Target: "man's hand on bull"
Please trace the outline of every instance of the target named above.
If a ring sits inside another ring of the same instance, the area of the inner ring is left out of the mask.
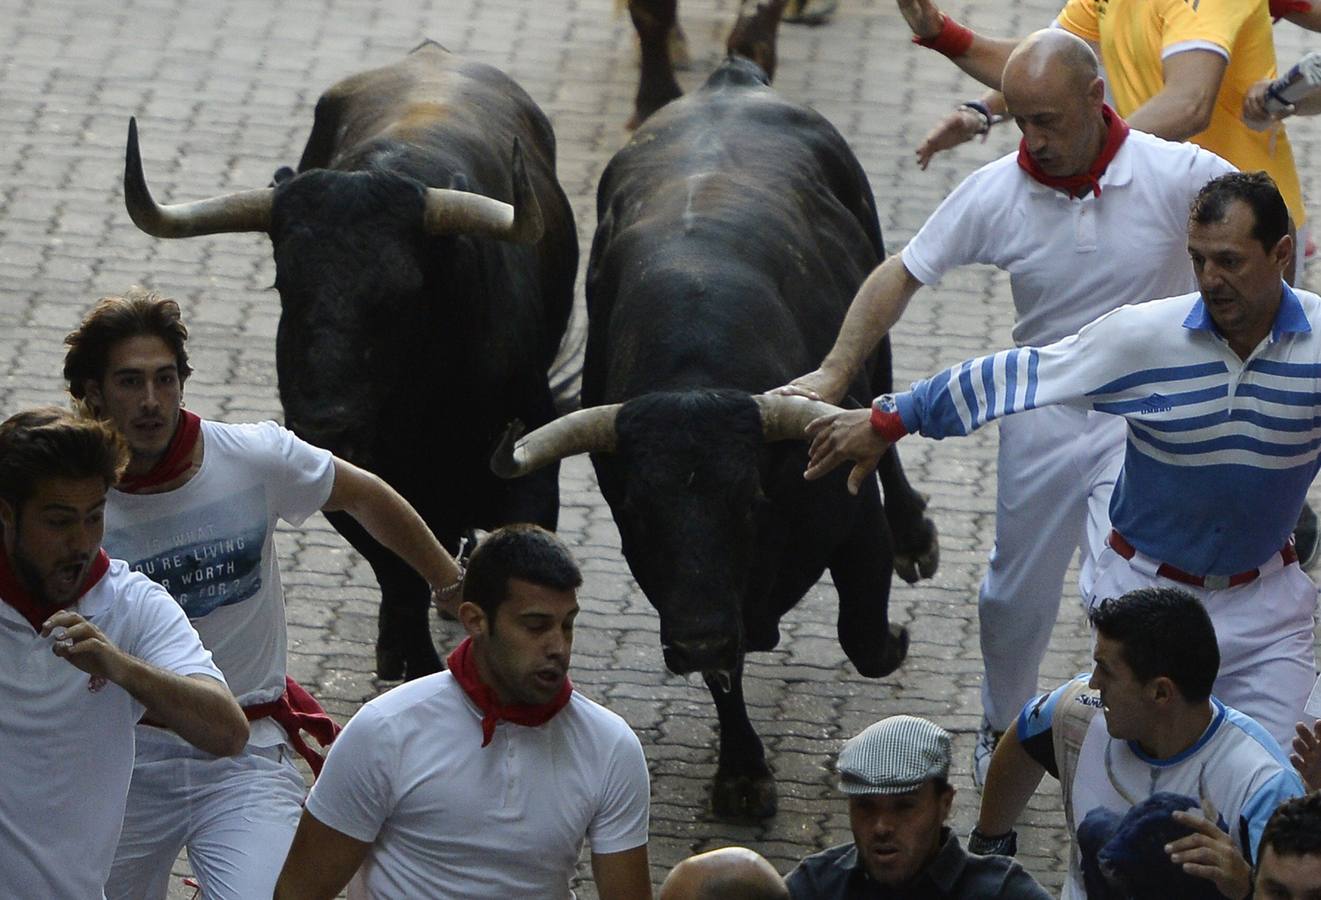
[[[929,132],[915,151],[919,167],[924,171],[935,154],[955,147],[971,140],[980,134],[984,134],[986,120],[971,107],[961,106],[948,115]]]
[[[824,476],[846,461],[854,462],[847,484],[850,493],[857,494],[865,480],[874,472],[889,443],[872,429],[870,407],[858,410],[850,410],[821,417],[808,424],[806,431],[812,438],[809,463],[804,475],[806,480],[814,480]]]
[[[940,10],[929,0],[897,0],[898,7],[914,35],[920,38],[932,38],[940,32],[942,27]]]
[[[848,387],[848,377],[839,375],[823,367],[796,378],[788,384],[774,389],[770,393],[787,396],[800,396],[836,405],[843,399]]]

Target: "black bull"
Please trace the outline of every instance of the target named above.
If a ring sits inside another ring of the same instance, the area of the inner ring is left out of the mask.
[[[572,453],[590,451],[632,572],[658,613],[666,667],[677,673],[702,672],[715,700],[722,737],[712,802],[717,815],[768,816],[775,811],[774,782],[744,704],[741,682],[743,653],[776,647],[779,621],[829,567],[839,596],[838,635],[845,652],[861,674],[877,678],[894,670],[906,656],[907,634],[886,617],[893,561],[910,581],[935,569],[935,533],[893,450],[882,459],[883,507],[875,479],[868,479],[858,497],[848,495],[843,470],[820,482],[805,483],[805,422],[832,407],[798,398],[757,395],[815,367],[829,349],[856,289],[884,254],[871,192],[864,173],[841,136],[821,116],[774,94],[757,65],[731,57],[698,92],[659,111],[610,162],[598,191],[598,223],[586,284],[590,321],[583,382],[584,409],[533,432],[515,446],[511,431],[492,465],[506,475],[523,473]],[[866,399],[891,388],[889,348],[885,342],[850,388],[853,398]]]
[[[275,187],[165,208],[154,203],[144,181],[133,130],[125,181],[128,210],[140,228],[161,238],[238,231],[264,231],[272,240],[282,312],[276,346],[280,396],[288,425],[300,436],[380,475],[411,502],[443,544],[453,552],[464,530],[529,520],[554,529],[558,510],[557,472],[551,468],[526,484],[497,480],[487,466],[490,449],[513,416],[542,424],[554,416],[547,376],[571,309],[578,250],[572,212],[555,176],[555,145],[549,121],[522,88],[491,66],[464,61],[429,41],[394,65],[346,78],[322,95],[297,175],[278,173]],[[428,628],[429,593],[423,580],[345,514],[330,514],[331,522],[371,564],[383,593],[376,665],[382,678],[416,677],[441,667]]]

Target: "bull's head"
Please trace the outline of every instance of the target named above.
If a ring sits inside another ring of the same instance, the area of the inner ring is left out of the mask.
[[[621,405],[594,407],[565,416],[519,439],[518,426],[511,427],[492,461],[492,470],[503,477],[517,477],[569,455],[586,452],[599,453],[602,488],[620,531],[625,556],[638,583],[660,615],[661,642],[667,668],[679,674],[734,670],[743,650],[743,601],[748,592],[759,528],[767,511],[762,489],[764,442],[804,439],[806,423],[837,408],[803,398],[768,395],[753,396],[733,391],[687,391],[646,395]]]
[[[143,172],[135,122],[130,120],[124,180],[126,206],[134,223],[146,233],[167,239],[233,232],[266,232],[272,240],[282,312],[277,338],[277,366],[281,398],[289,426],[309,440],[370,466],[371,424],[383,410],[401,406],[401,388],[422,361],[414,349],[428,339],[435,353],[437,299],[456,278],[447,270],[450,256],[436,241],[460,235],[523,243],[539,242],[545,226],[517,139],[514,143],[511,165],[512,205],[468,191],[430,187],[381,165],[354,172],[318,168],[278,180],[276,186],[175,205],[159,205],[152,197]]]

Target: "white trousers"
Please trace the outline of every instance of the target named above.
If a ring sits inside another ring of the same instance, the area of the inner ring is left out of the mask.
[[[1304,706],[1316,678],[1313,635],[1318,588],[1296,562],[1285,566],[1277,554],[1262,567],[1262,576],[1246,584],[1221,590],[1192,587],[1154,574],[1158,563],[1139,554],[1129,561],[1107,547],[1098,558],[1093,594],[1087,600],[1089,609],[1105,598],[1119,596],[1135,589],[1156,586],[1182,589],[1201,600],[1215,627],[1221,660],[1219,675],[1212,690],[1220,700],[1260,722],[1288,753],[1294,734],[1294,724],[1302,719]]]
[[[1007,729],[1027,701],[1038,693],[1038,675],[1058,612],[1065,574],[1076,549],[1083,547],[1080,586],[1085,597],[1091,580],[1095,557],[1104,547],[1104,538],[1109,530],[1109,502],[1123,459],[1126,430],[1123,418],[1062,407],[1046,407],[1010,416],[1000,421],[995,542],[979,593],[980,636],[985,672],[982,688],[983,711],[994,730]]]
[[[271,897],[299,819],[306,790],[302,777],[288,757],[293,752],[287,747],[247,748],[236,757],[218,758],[192,748],[163,743],[139,741],[122,834],[106,890],[106,900],[165,900],[171,869],[181,848],[187,845],[189,861],[206,900],[248,900]]]

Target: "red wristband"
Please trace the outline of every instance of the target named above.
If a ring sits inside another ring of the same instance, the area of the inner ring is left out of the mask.
[[[898,412],[884,411],[873,406],[870,418],[870,425],[873,431],[881,437],[888,443],[893,444],[909,433],[903,422],[902,418]]]
[[[968,52],[975,37],[971,30],[951,19],[948,15],[941,13],[941,29],[935,36],[928,38],[921,38],[915,35],[912,39],[913,43],[936,51],[950,58],[960,57]]]

